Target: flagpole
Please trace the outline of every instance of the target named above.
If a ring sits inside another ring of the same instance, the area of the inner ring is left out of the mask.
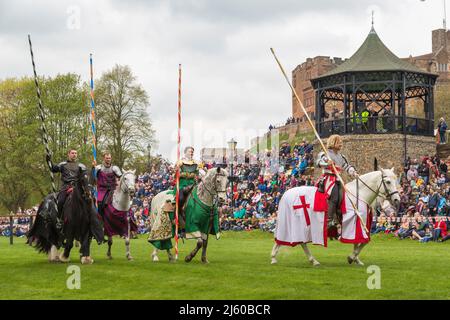
[[[175,259],[178,260],[178,233],[179,211],[179,190],[180,168],[176,166],[176,197],[175,220]],[[181,158],[180,157],[181,132],[181,64],[179,64],[179,70],[178,93],[178,124],[177,147],[177,166]]]
[[[95,163],[97,158],[96,137],[95,114],[94,91],[93,68],[93,63],[92,54],[90,54],[90,104],[91,110],[90,115],[91,121],[92,143],[92,149],[93,159]],[[94,199],[96,209],[98,210],[97,205],[97,199],[98,195],[97,192],[97,188],[94,184],[93,188],[94,194],[95,201]],[[96,175],[96,170],[94,167],[94,175]]]
[[[282,66],[275,53],[273,48],[270,48],[271,51],[279,67],[290,87],[307,119],[327,158],[327,159],[331,159],[328,153],[328,151],[325,147],[322,140],[319,135],[317,131],[301,101],[297,93],[294,89],[287,76]],[[360,221],[361,225],[368,235],[369,231],[363,222],[362,218],[359,212],[359,210],[354,203],[350,197],[349,199],[351,204],[354,210]],[[331,164],[333,171],[336,175],[343,187],[345,192],[349,193],[342,178],[336,168],[332,161]]]

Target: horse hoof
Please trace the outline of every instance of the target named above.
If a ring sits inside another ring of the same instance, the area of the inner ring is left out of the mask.
[[[59,263],[61,262],[58,255],[54,256],[53,258],[49,257],[48,261],[50,262],[48,263]]]
[[[127,259],[130,261],[133,261],[135,259],[130,255],[128,257],[127,255]]]
[[[351,264],[355,261],[351,256],[348,256],[347,259],[348,263]]]
[[[152,261],[154,262],[158,262],[159,260],[158,256],[156,255],[152,255]]]
[[[319,263],[316,259],[312,259],[308,261],[315,267],[320,266],[320,261]]]
[[[185,262],[191,262],[192,258],[190,255],[189,255],[185,257]]]
[[[112,260],[114,258],[110,255],[107,255],[108,260]]]
[[[89,256],[85,257],[82,257],[81,260],[81,264],[93,264],[94,262],[94,260]]]
[[[274,258],[271,259],[271,264],[274,265],[272,264],[277,264],[277,260]]]
[[[357,256],[355,260],[354,260],[356,264],[360,266],[364,266],[364,264]]]
[[[203,256],[201,260],[203,264],[209,264],[209,260],[208,262],[207,258],[203,258]]]
[[[70,259],[65,257],[63,253],[62,252],[59,256],[59,261],[65,263],[71,262],[70,261]]]

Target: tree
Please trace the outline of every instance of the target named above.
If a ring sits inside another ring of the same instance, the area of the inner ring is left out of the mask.
[[[33,199],[37,201],[51,191],[49,173],[45,161],[45,151],[42,138],[41,121],[39,117],[38,104],[33,79],[25,78],[21,79],[7,79],[0,82],[0,205],[11,211],[16,212],[18,208],[36,204],[29,201]],[[41,89],[47,130],[49,135],[49,146],[53,153],[53,162],[65,160],[68,146],[78,148],[81,161],[85,162],[91,155],[85,141],[90,127],[86,121],[88,107],[87,92],[84,90],[79,76],[73,74],[59,75],[54,78],[39,78]]]
[[[24,208],[33,190],[40,190],[41,180],[42,165],[35,161],[39,158],[36,148],[37,143],[36,134],[39,127],[36,121],[36,113],[30,112],[32,87],[33,83],[30,79],[8,79],[0,83],[0,196],[0,204],[9,211],[16,212],[19,207]],[[38,186],[33,183],[36,182]]]
[[[45,79],[42,83],[42,89],[43,103],[46,110],[46,124],[49,135],[50,143],[50,148],[53,153],[53,161],[58,162],[66,159],[68,148],[75,148],[78,150],[80,162],[87,164],[91,156],[91,150],[88,141],[91,136],[89,118],[89,104],[87,88],[82,83],[79,75],[73,74],[66,74],[64,75],[58,75],[54,78]]]
[[[101,149],[110,151],[116,164],[121,167],[126,163],[127,159],[131,159],[131,155],[136,153],[145,154],[146,146],[154,143],[154,132],[150,120],[149,115],[146,110],[149,104],[149,98],[146,92],[141,85],[136,82],[136,77],[132,74],[131,67],[116,65],[113,69],[104,73],[98,82],[95,93],[96,110],[97,140],[98,144]]]

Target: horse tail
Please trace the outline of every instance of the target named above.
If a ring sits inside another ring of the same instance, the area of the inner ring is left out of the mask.
[[[53,198],[50,194],[44,200],[39,207],[37,213],[34,223],[30,229],[27,234],[27,244],[34,247],[39,253],[43,252],[48,254],[53,244],[58,247],[58,234],[55,228],[53,221],[57,214],[54,209]]]

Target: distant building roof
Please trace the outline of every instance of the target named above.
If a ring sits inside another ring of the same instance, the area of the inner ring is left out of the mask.
[[[352,72],[373,71],[407,71],[416,73],[429,74],[431,73],[426,72],[412,64],[399,58],[387,48],[378,36],[373,26],[364,42],[356,52],[348,59],[334,69],[316,78],[317,79],[326,77],[342,73]]]
[[[436,56],[432,53],[427,53],[429,54],[426,54],[418,56],[411,56],[410,58],[414,59],[415,60],[429,60],[434,58]]]

